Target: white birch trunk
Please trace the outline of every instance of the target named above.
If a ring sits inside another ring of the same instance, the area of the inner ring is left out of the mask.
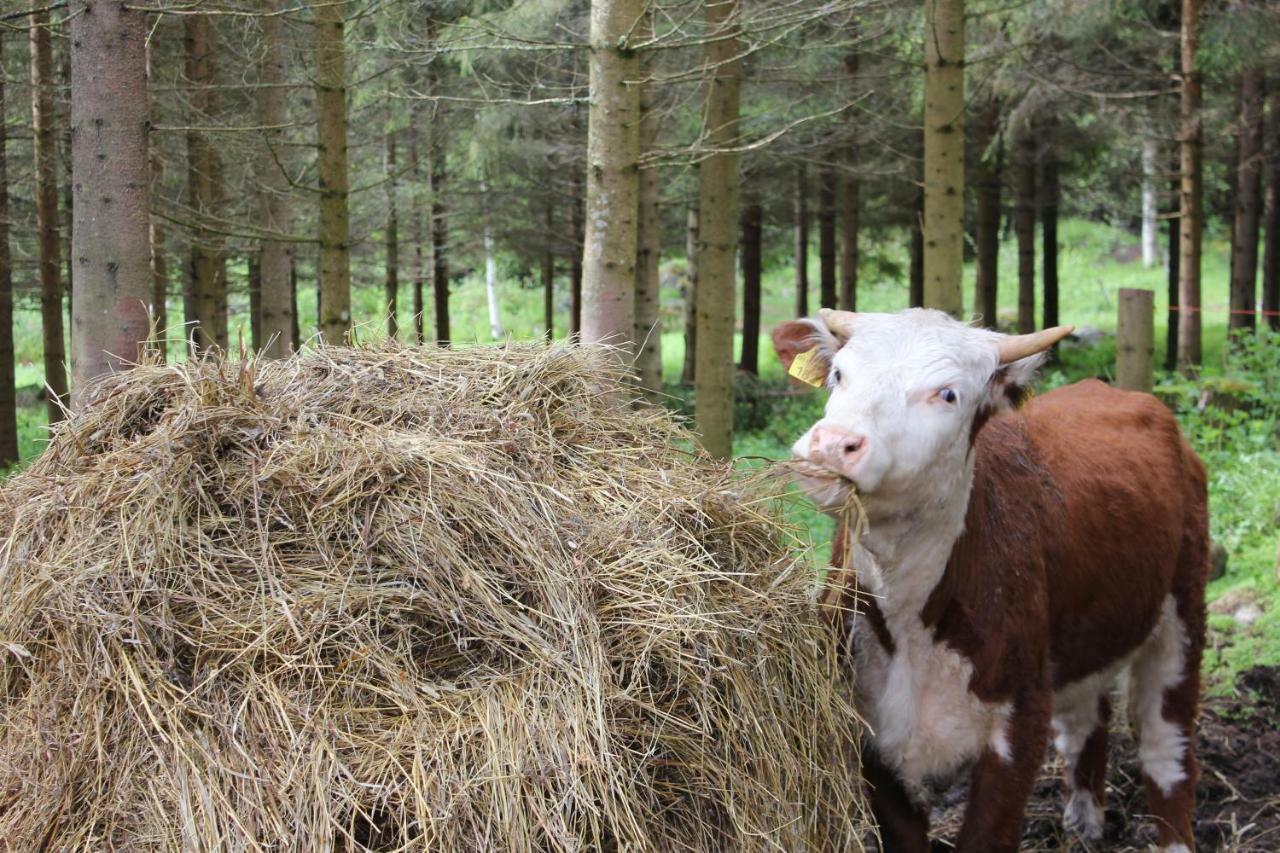
[[[1142,259],[1144,268],[1152,268],[1158,261],[1157,196],[1155,185],[1155,179],[1157,144],[1154,139],[1145,139],[1142,144],[1141,161],[1142,178],[1141,191],[1142,215],[1141,237]]]

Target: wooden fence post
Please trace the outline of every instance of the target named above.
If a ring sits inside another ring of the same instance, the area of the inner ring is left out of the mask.
[[[1117,333],[1116,338],[1116,385],[1123,389],[1151,392],[1153,385],[1154,332],[1154,294],[1150,289],[1119,289]]]

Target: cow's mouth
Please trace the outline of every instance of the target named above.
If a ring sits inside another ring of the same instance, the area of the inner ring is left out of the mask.
[[[851,494],[856,494],[857,490],[855,481],[831,469],[798,457],[791,460],[787,466],[796,485],[818,508],[825,512],[835,512],[841,510],[847,503]]]

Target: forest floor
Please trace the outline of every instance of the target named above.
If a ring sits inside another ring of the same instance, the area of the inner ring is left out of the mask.
[[[1240,674],[1236,696],[1208,698],[1202,708],[1198,751],[1201,767],[1194,830],[1201,853],[1273,853],[1280,848],[1280,667],[1255,667]],[[1060,763],[1055,755],[1045,766],[1029,805],[1022,850],[1037,853],[1068,851],[1075,853],[1150,851],[1155,840],[1155,824],[1146,807],[1136,759],[1136,748],[1126,726],[1116,721],[1112,726],[1104,839],[1089,845],[1067,834],[1062,828],[1062,807],[1065,802]],[[932,816],[936,837],[953,839],[962,819],[966,790],[962,784],[948,793]]]

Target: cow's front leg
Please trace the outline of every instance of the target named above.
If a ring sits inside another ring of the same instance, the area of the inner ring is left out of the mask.
[[[862,776],[865,783],[867,798],[877,824],[881,853],[927,853],[930,849],[928,834],[928,815],[910,796],[893,771],[880,760],[873,745],[865,744],[862,755]]]
[[[1026,806],[1045,753],[1051,714],[1052,700],[1048,688],[1029,691],[1014,702],[1007,718],[997,724],[989,743],[974,767],[964,820],[957,844],[958,853],[1015,853],[1019,848]]]

